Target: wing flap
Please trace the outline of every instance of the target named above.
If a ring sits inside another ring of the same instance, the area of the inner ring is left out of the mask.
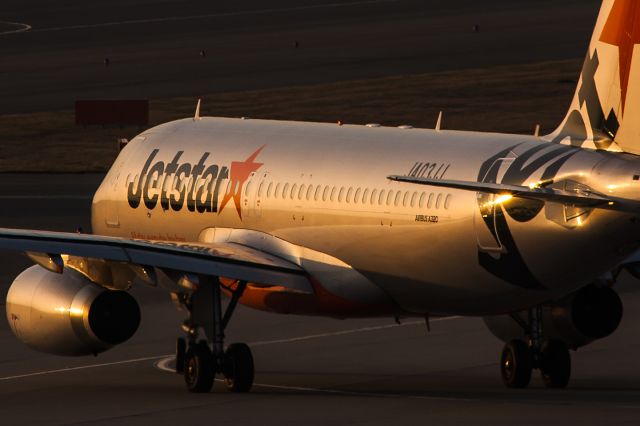
[[[162,268],[198,274],[212,275],[269,285],[279,285],[299,289],[311,289],[306,272],[299,266],[286,260],[252,248],[233,243],[182,243],[136,240],[114,237],[46,231],[36,231],[0,228],[0,248],[28,252],[67,255]]]

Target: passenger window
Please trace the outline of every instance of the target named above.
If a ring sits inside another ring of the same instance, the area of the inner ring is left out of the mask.
[[[350,203],[353,195],[353,188],[349,188],[347,192],[346,201],[348,203]]]
[[[264,182],[261,182],[259,186],[258,193],[258,197],[262,197],[263,185],[264,187]]]
[[[423,208],[425,203],[426,195],[423,191],[420,196],[419,203],[419,208]]]
[[[369,201],[369,190],[370,189],[366,188],[363,193],[362,196],[362,203],[365,204]]]
[[[441,204],[442,198],[442,194],[440,194],[442,193],[438,194],[436,201],[436,209],[439,209]]]
[[[291,189],[291,193],[290,191],[289,197],[293,200],[295,197],[296,192],[297,188],[297,184],[293,184],[292,188]]]
[[[270,198],[272,193],[273,182],[270,182],[267,188],[267,198]]]
[[[375,204],[377,197],[376,198],[377,193],[377,189],[373,189],[371,195],[370,203],[371,205]]]
[[[378,202],[379,205],[383,205],[385,197],[385,190],[381,190],[379,195]]]
[[[306,199],[309,200],[311,199],[311,195],[313,192],[313,185],[309,185],[308,188],[306,196]]]
[[[394,206],[398,206],[400,202],[402,195],[402,194],[399,190],[396,194],[394,202]]]
[[[252,181],[250,180],[249,180],[246,186],[245,193],[248,194],[252,185]],[[236,184],[236,189],[234,190],[234,194],[237,193],[237,186]],[[190,187],[192,187],[191,185]]]
[[[451,198],[451,194],[448,194],[445,199],[444,203],[444,207],[445,209],[449,209]]]
[[[333,203],[335,201],[336,195],[337,190],[335,186],[331,188],[331,192],[330,199]]]
[[[322,201],[326,201],[329,193],[329,187],[327,186],[325,186],[323,191],[322,200]]]
[[[318,185],[315,192],[314,199],[316,201],[318,201],[320,196],[321,190],[322,189],[320,185]]]
[[[280,194],[281,183],[279,181],[276,185],[275,191],[274,194],[274,198],[276,198],[280,197],[281,192]]]
[[[393,201],[393,195],[394,193],[391,189],[388,193],[386,201],[387,206],[391,205],[392,199]]]
[[[283,188],[282,195],[282,197],[284,200],[287,196],[289,187],[289,183],[286,183]]]
[[[298,200],[302,200],[304,193],[305,195],[305,190],[306,188],[304,184],[300,186],[300,189],[298,193]]]
[[[338,202],[342,202],[344,198],[345,188],[343,187],[341,187],[338,196]]]
[[[402,201],[403,207],[406,207],[409,201],[409,192],[405,192],[403,198],[403,203]]]
[[[433,205],[433,201],[434,195],[433,193],[430,193],[428,199],[427,208],[431,209]]]
[[[359,199],[361,192],[361,188],[358,188],[355,193],[354,198],[354,202],[356,205],[359,201]]]
[[[410,204],[412,208],[415,207],[417,199],[417,192],[414,192],[412,195],[411,199]]]

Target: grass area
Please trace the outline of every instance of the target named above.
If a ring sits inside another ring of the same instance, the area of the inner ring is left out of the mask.
[[[203,99],[202,115],[330,122],[342,121],[346,123],[363,124],[373,122],[391,126],[410,124],[416,127],[433,127],[439,111],[444,110],[443,128],[451,129],[519,133],[531,133],[538,122],[544,132],[551,132],[564,116],[572,97],[582,61],[577,59],[523,65],[400,76],[325,84],[212,94]],[[134,127],[75,126],[73,110],[0,116],[0,172],[86,172],[107,170],[117,155],[116,139],[122,137],[131,138],[145,129]],[[150,126],[171,120],[192,116],[197,101],[193,97],[150,100]]]

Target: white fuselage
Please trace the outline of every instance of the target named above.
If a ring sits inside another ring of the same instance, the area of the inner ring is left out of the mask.
[[[507,200],[474,192],[390,181],[386,176],[412,174],[434,178],[521,184],[562,176],[577,184],[603,191],[615,185],[616,190],[637,196],[638,184],[631,176],[640,170],[640,160],[624,154],[604,153],[549,143],[532,136],[525,136],[257,120],[207,118],[179,120],[153,128],[132,140],[117,159],[94,198],[92,220],[94,233],[152,240],[202,241],[208,229],[250,229],[320,252],[347,263],[381,290],[406,314],[466,314],[477,315],[512,311],[556,298],[589,283],[622,261],[636,246],[640,230],[631,215],[596,209],[583,210],[568,206],[517,199]],[[331,281],[322,284],[331,290]]]

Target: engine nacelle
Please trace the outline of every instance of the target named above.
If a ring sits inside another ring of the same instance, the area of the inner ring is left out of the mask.
[[[8,321],[13,332],[24,343],[37,350],[59,355],[76,356],[100,353],[131,338],[140,324],[140,309],[134,298],[126,292],[108,290],[93,283],[77,271],[65,267],[62,274],[51,272],[39,266],[32,266],[21,273],[12,283],[7,296],[6,310]]]
[[[564,341],[568,347],[575,349],[596,340],[612,334],[617,328],[621,320],[623,312],[622,302],[616,292],[610,288],[589,285],[556,302],[543,308],[543,322],[542,326],[544,337],[548,339],[558,339]],[[513,339],[525,339],[525,334],[521,327],[509,315],[487,316],[484,320],[490,331],[497,337],[506,342]],[[528,313],[522,312],[518,314],[526,321]]]

